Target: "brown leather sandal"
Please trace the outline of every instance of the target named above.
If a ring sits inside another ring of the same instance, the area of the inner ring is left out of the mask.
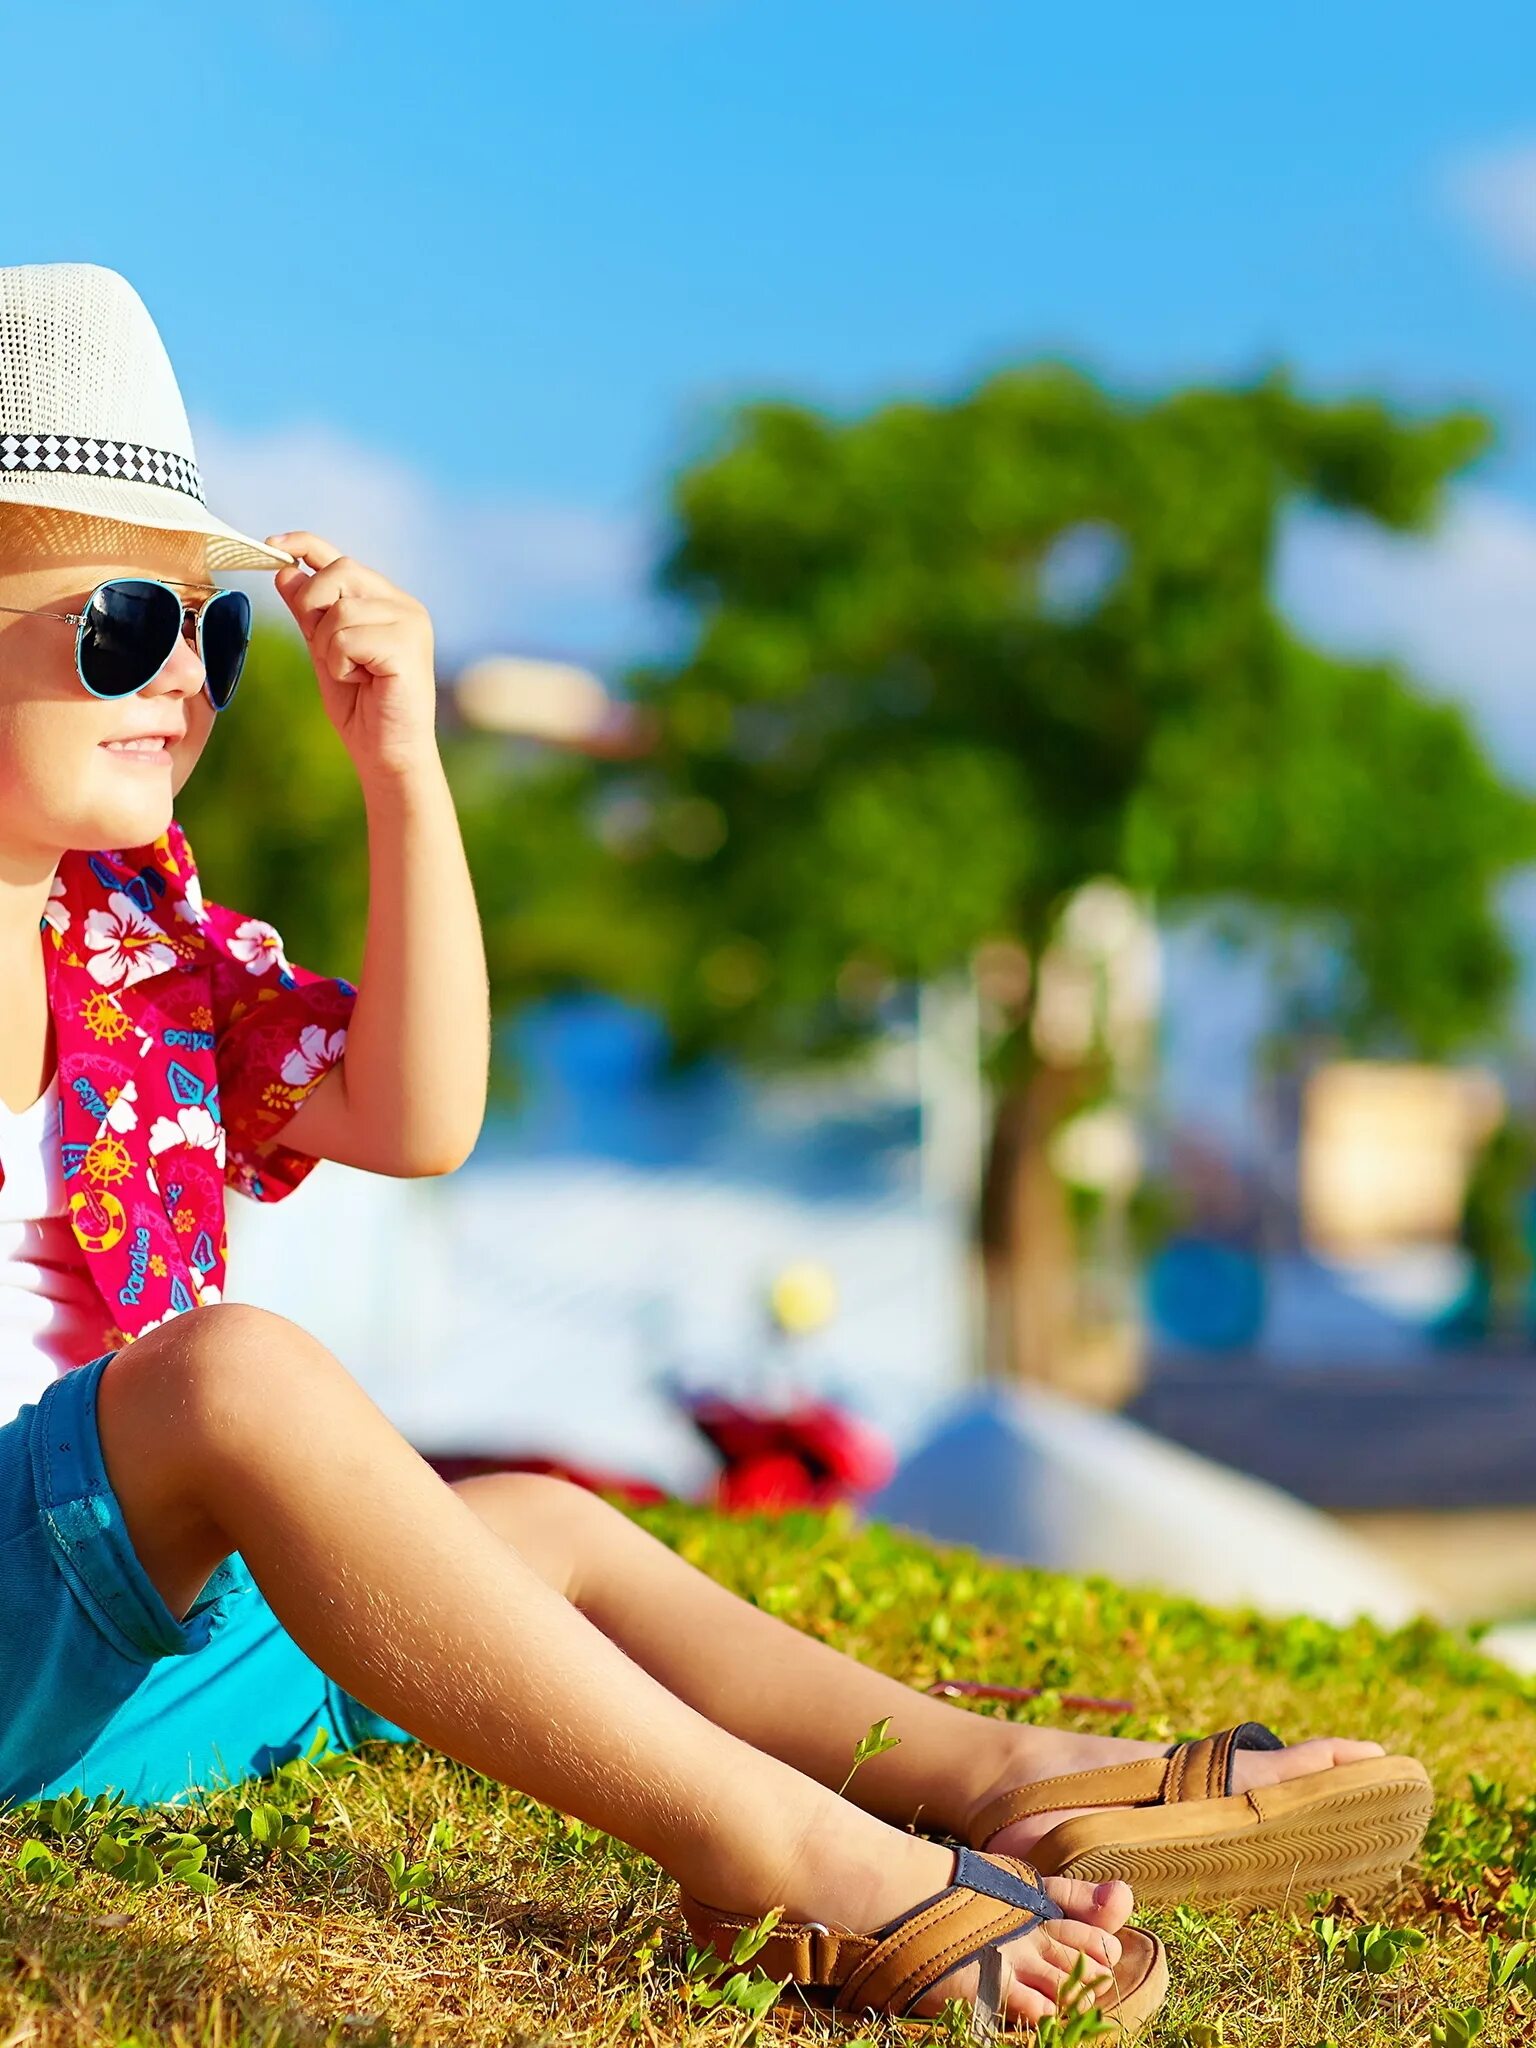
[[[947,1887],[870,1934],[838,1931],[817,1922],[779,1922],[751,1963],[771,1977],[788,1979],[783,1998],[797,1994],[807,2005],[846,2025],[861,2024],[867,2015],[895,2015],[908,2027],[929,2028],[933,2018],[910,2019],[912,2006],[939,1980],[970,1961],[981,1965],[972,2033],[1034,2033],[1034,2028],[1002,2025],[1003,1944],[1065,1914],[1040,1887],[1039,1873],[1025,1861],[956,1845],[954,1876]],[[1093,2006],[1129,2038],[1162,2004],[1167,1988],[1166,1955],[1159,1940],[1128,1926],[1117,1933],[1123,1954],[1113,1973],[1114,1991],[1098,1990]],[[754,1925],[753,1917],[724,1912],[680,1891],[681,1910],[694,1942],[726,1959],[739,1932]]]
[[[1396,1755],[1344,1764],[1240,1795],[1232,1792],[1232,1760],[1238,1749],[1271,1750],[1285,1746],[1270,1729],[1250,1722],[1144,1760],[1061,1775],[1001,1794],[976,1809],[967,1822],[964,1839],[978,1849],[1005,1827],[1031,1815],[1069,1808],[1102,1808],[1059,1823],[1030,1852],[1043,1873],[1084,1880],[1118,1877],[1131,1885],[1140,1903],[1190,1898],[1247,1905],[1278,1904],[1327,1889],[1364,1897],[1393,1883],[1422,1842],[1434,1801],[1429,1779],[1416,1759]]]

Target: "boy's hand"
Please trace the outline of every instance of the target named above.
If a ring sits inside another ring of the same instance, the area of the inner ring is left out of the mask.
[[[431,619],[422,603],[313,533],[299,531],[267,535],[267,542],[296,555],[298,564],[275,571],[275,587],[295,618],[308,646],[325,708],[362,779],[405,771],[435,757],[436,690]]]

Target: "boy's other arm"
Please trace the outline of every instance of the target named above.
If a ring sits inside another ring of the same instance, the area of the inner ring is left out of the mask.
[[[373,1172],[401,1177],[446,1174],[461,1165],[475,1145],[485,1113],[490,1050],[490,1007],[483,938],[463,843],[441,758],[433,747],[410,764],[364,779],[370,865],[369,903],[363,963],[342,1059],[309,1093],[280,1132],[283,1146]]]

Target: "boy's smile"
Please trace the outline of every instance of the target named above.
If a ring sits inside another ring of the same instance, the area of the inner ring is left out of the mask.
[[[144,761],[171,764],[171,748],[179,734],[157,732],[133,737],[105,740],[99,743],[101,747],[115,756],[132,761]]]

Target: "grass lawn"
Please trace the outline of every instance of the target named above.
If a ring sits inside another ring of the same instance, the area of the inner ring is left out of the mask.
[[[821,2037],[821,2024],[716,2001],[726,1979],[689,1968],[670,1918],[670,1888],[643,1856],[421,1750],[376,1746],[361,1755],[287,1767],[279,1779],[217,1795],[198,1806],[122,1812],[22,1809],[0,1816],[0,2048],[255,2048],[324,2044],[714,2043]],[[1536,1908],[1535,1689],[1428,1624],[1395,1634],[1221,1614],[1105,1584],[996,1568],[833,1516],[724,1522],[692,1509],[640,1517],[687,1557],[763,1606],[916,1684],[962,1674],[1134,1699],[1127,1718],[1084,1717],[1082,1727],[1166,1741],[1255,1717],[1290,1737],[1366,1733],[1427,1763],[1441,1797],[1422,1867],[1362,1918],[1350,1901],[1297,1900],[1293,1911],[1240,1917],[1185,1908],[1145,1918],[1168,1940],[1175,1989],[1148,2044],[1439,2044],[1536,2042],[1536,1950],[1522,1947]],[[1071,1720],[1048,1699],[1029,1710],[1037,1719]],[[863,2041],[901,2038],[877,2027]]]

